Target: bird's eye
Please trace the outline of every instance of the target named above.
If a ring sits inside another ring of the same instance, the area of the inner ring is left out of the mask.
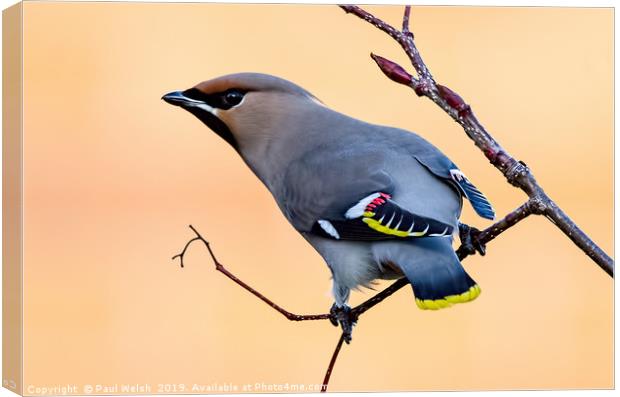
[[[223,98],[225,103],[229,106],[235,106],[239,104],[242,100],[244,96],[242,92],[234,90],[232,90],[225,93]]]

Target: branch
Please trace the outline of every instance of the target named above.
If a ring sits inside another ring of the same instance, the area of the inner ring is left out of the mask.
[[[536,208],[532,203],[530,199],[526,203],[508,214],[502,219],[484,230],[475,232],[472,243],[474,245],[483,246],[494,239],[505,231],[530,215],[535,213]],[[474,253],[470,250],[466,249],[464,245],[461,245],[456,252],[457,255],[461,261],[465,259],[468,256]]]
[[[506,178],[509,183],[525,192],[529,198],[527,205],[533,209],[532,213],[543,215],[559,228],[588,256],[608,274],[613,278],[614,272],[614,261],[583,232],[558,206],[542,189],[525,163],[514,158],[493,138],[476,118],[470,106],[456,93],[449,88],[436,83],[415,45],[413,36],[408,29],[410,8],[406,6],[403,21],[403,30],[399,31],[382,20],[354,5],[339,5],[346,13],[350,13],[366,21],[389,35],[403,48],[417,74],[417,78],[406,72],[404,68],[391,61],[376,55],[370,54],[382,71],[392,80],[408,86],[414,90],[418,96],[424,96],[429,98],[453,118],[465,131],[487,158]],[[510,218],[510,213],[504,220]]]
[[[335,364],[337,359],[345,337],[343,332],[340,337],[329,364],[327,369],[321,389],[321,393],[327,392],[327,389],[333,368]]]
[[[411,7],[410,5],[406,5],[405,8],[404,12],[402,28],[402,32],[405,33],[409,32],[409,23]]]
[[[184,267],[184,257],[189,246],[196,241],[201,241],[206,247],[215,265],[215,268],[227,277],[257,297],[291,321],[297,321],[320,320],[330,319],[330,314],[306,315],[302,315],[291,313],[275,303],[228,271],[217,259],[207,240],[203,238],[201,234],[191,225],[188,227],[197,235],[187,242],[183,250],[178,254],[173,256],[172,260],[179,258],[180,260],[181,267]]]
[[[184,259],[188,249],[193,242],[200,241],[205,245],[212,259],[217,270],[267,304],[273,309],[285,316],[288,320],[293,321],[323,320],[327,319],[336,320],[332,314],[301,315],[292,313],[283,308],[241,280],[232,273],[226,269],[224,265],[219,262],[210,246],[210,243],[191,225],[188,227],[197,235],[188,241],[180,253],[173,256],[172,261],[179,257],[180,266],[184,268]],[[357,319],[360,315],[386,298],[408,283],[405,278],[399,280],[391,286],[353,309],[350,314]],[[327,369],[322,387],[320,392],[326,392],[331,374],[345,338],[344,332],[340,337],[339,341],[335,349]]]

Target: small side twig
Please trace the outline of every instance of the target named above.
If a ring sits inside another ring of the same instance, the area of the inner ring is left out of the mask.
[[[267,304],[272,308],[285,316],[288,320],[293,321],[324,320],[330,318],[330,314],[323,314],[301,315],[292,313],[283,308],[231,273],[219,262],[210,246],[210,243],[190,224],[189,227],[197,236],[188,241],[181,253],[173,256],[172,259],[179,258],[182,268],[185,254],[189,246],[196,241],[201,241],[206,247],[215,265],[215,268],[227,277],[254,295]]]
[[[322,314],[301,315],[290,312],[274,302],[240,279],[228,270],[219,261],[216,257],[208,241],[199,233],[195,227],[189,224],[189,228],[197,235],[188,241],[181,253],[174,255],[172,259],[180,258],[181,265],[188,248],[194,241],[201,241],[207,249],[214,263],[216,269],[230,279],[266,303],[273,309],[285,316],[288,320],[295,321],[322,320],[331,319],[332,315],[328,313]],[[355,307],[351,309],[351,314],[356,318],[381,302],[404,286],[408,284],[407,278],[401,278],[387,288]]]
[[[289,321],[299,321],[322,320],[330,319],[332,315],[327,313],[323,314],[303,315],[292,313],[277,304],[227,270],[224,265],[219,262],[214,253],[209,243],[198,231],[195,227],[189,224],[189,228],[197,235],[191,239],[186,243],[181,252],[173,256],[172,260],[179,258],[180,266],[184,268],[184,258],[190,245],[198,240],[203,243],[207,249],[214,263],[216,269],[237,284],[254,295],[267,304],[273,309],[285,316]],[[322,393],[327,391],[328,384],[335,364],[339,355],[344,339],[344,333],[342,333],[330,360],[321,389]],[[373,307],[378,302],[372,304]],[[380,300],[384,300],[386,296]]]
[[[408,33],[410,32],[409,27],[409,23],[411,7],[412,6],[406,5],[404,11],[403,21],[402,28],[402,32],[404,33]]]
[[[180,253],[173,256],[171,260],[175,260],[177,258],[181,259],[180,260],[180,265],[182,269],[184,266],[184,257],[186,252],[189,247],[194,241],[201,240],[201,238],[199,237],[195,237],[191,239],[185,244],[185,245],[183,249]],[[189,226],[190,228],[195,231],[195,230],[190,224]]]

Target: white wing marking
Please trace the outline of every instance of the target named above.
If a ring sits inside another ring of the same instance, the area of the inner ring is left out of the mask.
[[[367,206],[376,198],[380,197],[380,193],[375,193],[366,197],[361,200],[355,205],[347,210],[344,216],[348,219],[353,219],[361,217],[365,211]]]
[[[318,220],[318,222],[321,227],[326,233],[330,235],[336,239],[340,239],[340,235],[334,227],[329,221],[325,220]]]

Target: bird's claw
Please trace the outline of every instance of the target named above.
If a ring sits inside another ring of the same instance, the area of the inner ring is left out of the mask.
[[[334,303],[330,310],[330,322],[335,326],[340,325],[342,329],[343,333],[344,340],[348,345],[351,341],[353,336],[351,336],[353,327],[357,324],[357,316],[353,314],[352,308],[346,305],[339,307]]]
[[[477,237],[481,233],[478,229],[462,223],[459,223],[459,235],[461,243],[461,248],[468,253],[466,254],[472,255],[477,252],[483,257],[486,253],[486,245],[480,242]]]

